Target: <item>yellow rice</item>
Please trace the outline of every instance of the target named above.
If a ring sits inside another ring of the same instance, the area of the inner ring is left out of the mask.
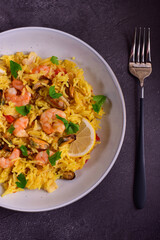
[[[90,154],[87,154],[82,157],[73,158],[68,156],[69,144],[59,147],[57,142],[59,136],[47,135],[42,129],[37,119],[35,119],[51,106],[45,101],[50,86],[45,83],[43,88],[39,90],[41,97],[38,97],[31,105],[31,112],[27,115],[29,119],[29,124],[27,130],[26,130],[30,137],[36,137],[48,142],[53,150],[62,152],[60,161],[59,159],[54,167],[49,163],[43,166],[38,166],[36,163],[35,157],[29,156],[27,158],[23,157],[18,158],[12,167],[4,169],[0,167],[0,183],[2,183],[4,188],[4,192],[2,196],[19,191],[23,191],[23,189],[17,187],[16,182],[18,181],[17,177],[21,172],[25,175],[27,182],[26,188],[31,189],[43,189],[49,192],[54,191],[57,187],[55,181],[63,176],[64,171],[73,171],[73,172],[84,167],[86,160],[90,158]],[[88,119],[95,130],[99,128],[99,121],[104,113],[102,108],[99,113],[100,114],[95,113],[92,106],[93,102],[93,91],[92,87],[84,78],[83,70],[77,67],[73,61],[66,60],[60,61],[58,67],[62,67],[68,73],[63,73],[59,72],[52,80],[52,85],[54,85],[56,92],[62,93],[67,100],[66,86],[67,88],[69,85],[68,80],[72,80],[75,91],[74,98],[64,111],[66,115],[66,119],[76,124],[80,124],[83,117]],[[38,82],[40,77],[42,78],[44,74],[43,72],[33,74],[32,69],[40,65],[44,65],[49,66],[56,70],[57,66],[50,61],[50,58],[42,59],[37,56],[35,62],[30,65],[26,65],[22,64],[23,59],[29,57],[21,52],[16,53],[16,54],[8,56],[2,56],[0,59],[0,68],[5,69],[5,73],[0,75],[0,89],[5,93],[6,89],[10,88],[12,80],[10,69],[10,59],[21,65],[22,70],[18,71],[18,79],[20,79],[26,87],[27,91],[31,93],[33,98],[35,92],[32,87]],[[14,103],[8,102],[4,99],[5,103],[1,100],[0,109],[0,140],[7,143],[11,150],[18,148],[22,145],[29,147],[31,151],[36,154],[38,152],[36,148],[31,147],[28,143],[26,138],[15,137],[14,135],[6,132],[10,125],[6,120],[5,115],[10,115],[16,118],[22,117],[15,109]],[[0,152],[0,157],[7,157],[9,153],[2,149]]]

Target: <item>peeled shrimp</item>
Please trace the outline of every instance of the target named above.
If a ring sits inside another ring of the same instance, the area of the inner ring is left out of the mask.
[[[13,132],[13,134],[17,137],[28,137],[28,135],[25,129],[26,129],[29,121],[27,116],[23,116],[25,117],[21,117],[16,120],[13,124],[13,125],[15,129]]]
[[[34,74],[37,74],[41,72],[44,72],[44,76],[47,76],[50,72],[51,70],[54,74],[54,70],[52,70],[52,68],[48,66],[44,65],[40,65],[36,67],[32,70],[33,75]]]
[[[30,100],[31,96],[31,94],[27,91],[22,82],[22,81],[14,79],[12,82],[13,87],[6,90],[5,96],[8,102],[9,101],[14,102],[16,106],[23,106],[28,104]],[[21,95],[17,95],[17,90],[20,90],[21,91]]]
[[[12,86],[16,89],[22,91],[22,90],[24,86],[23,87],[23,82],[20,80],[14,79],[12,82]]]
[[[37,54],[33,52],[31,52],[28,56],[28,58],[23,59],[22,62],[24,65],[29,65],[35,62],[36,58],[37,58]]]
[[[53,78],[53,76],[57,75],[59,72],[66,73],[66,70],[59,66],[58,65],[57,69],[54,70],[53,68],[46,65],[40,65],[36,67],[32,70],[33,75],[34,74],[37,74],[41,72],[44,72],[44,76],[48,77],[46,78],[51,78],[49,77]]]
[[[0,160],[0,167],[3,168],[7,168],[12,166],[12,165],[16,162],[11,160],[17,159],[20,155],[20,150],[18,149],[14,149],[10,156],[7,158],[1,157]]]
[[[38,165],[44,165],[48,163],[49,162],[48,155],[46,151],[42,151],[38,153],[35,158]],[[55,153],[51,151],[50,151],[49,154],[49,156],[51,156]]]
[[[66,114],[62,111],[55,108],[50,108],[52,109],[49,109],[43,112],[40,118],[40,122],[42,126],[43,131],[44,131],[48,134],[54,133],[58,132],[56,133],[63,133],[65,129],[65,127],[64,123],[60,120],[56,118],[56,115],[58,115],[63,118],[66,118]]]

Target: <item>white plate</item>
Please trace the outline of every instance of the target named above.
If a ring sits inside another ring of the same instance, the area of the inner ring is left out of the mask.
[[[96,187],[101,182],[111,169],[116,160],[121,148],[124,137],[126,124],[126,113],[124,100],[121,89],[115,76],[111,69],[104,59],[92,48],[84,42],[77,38],[67,33],[52,29],[37,27],[29,27],[25,28],[14,29],[0,34],[0,55],[11,54],[22,51],[25,52],[35,51],[40,57],[45,58],[54,55],[61,59],[71,59],[74,55],[76,64],[84,69],[85,77],[88,82],[92,84],[95,94],[102,94],[108,96],[112,103],[110,115],[104,116],[101,124],[102,128],[99,132],[99,135],[102,143],[96,147],[92,153],[91,158],[84,167],[83,169],[76,172],[76,177],[73,181],[58,180],[57,183],[59,187],[55,192],[49,194],[42,190],[27,190],[14,194],[8,195],[4,197],[0,197],[0,206],[10,209],[21,211],[33,212],[50,210],[62,207],[72,203],[83,197]],[[107,105],[104,105],[104,111],[107,108]],[[3,190],[1,187],[1,194]]]

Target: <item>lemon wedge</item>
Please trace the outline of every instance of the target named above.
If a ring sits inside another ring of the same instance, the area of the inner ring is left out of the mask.
[[[76,140],[70,144],[69,155],[69,156],[74,157],[79,157],[83,156],[88,153],[92,150],[95,144],[95,142],[96,136],[95,131],[91,124],[87,119],[83,118],[81,123],[80,126],[79,130],[76,136]]]

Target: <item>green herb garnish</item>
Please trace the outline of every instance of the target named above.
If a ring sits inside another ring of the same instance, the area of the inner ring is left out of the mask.
[[[46,151],[49,157],[50,152],[48,148]]]
[[[16,128],[12,125],[14,124],[11,124],[7,131],[7,133],[8,131],[11,135],[15,129]]]
[[[21,65],[11,60],[10,62],[10,66],[11,74],[14,78],[17,78],[18,74],[18,71],[21,70],[22,70],[22,69]]]
[[[51,86],[49,89],[49,94],[51,98],[55,99],[60,97],[61,96],[63,95],[60,93],[56,93],[55,88],[55,86]]]
[[[23,145],[21,145],[20,149],[23,155],[24,156],[28,156],[28,154],[27,147]]]
[[[51,156],[50,157],[49,154],[50,155],[50,152],[48,148],[46,151],[48,155],[49,156],[48,159],[49,159],[50,162],[53,167],[56,163],[56,161],[60,159],[61,157],[61,153],[63,152],[58,151],[54,154]]]
[[[67,135],[68,134],[72,134],[77,132],[79,129],[79,125],[77,124],[72,123],[74,122],[69,122],[69,125],[67,129],[66,130]]]
[[[69,122],[64,118],[63,118],[58,115],[55,116],[64,123],[66,129],[65,130],[67,134],[71,134],[76,133],[79,129],[79,125],[77,124],[72,123],[74,122]]]
[[[59,65],[58,58],[59,57],[53,56],[50,58],[50,61],[54,64]]]
[[[18,106],[15,107],[17,112],[24,116],[25,116],[30,112],[31,106],[29,103],[28,105],[17,107]]]
[[[101,107],[105,101],[106,100],[106,96],[102,95],[97,95],[93,97],[93,99],[95,102],[95,104],[92,104],[93,108],[93,109],[96,113],[100,113],[99,112],[101,108]]]
[[[20,188],[25,188],[25,187],[27,183],[27,181],[24,174],[22,173],[20,174],[19,175],[17,178],[19,181],[20,182],[16,182],[17,187]]]

